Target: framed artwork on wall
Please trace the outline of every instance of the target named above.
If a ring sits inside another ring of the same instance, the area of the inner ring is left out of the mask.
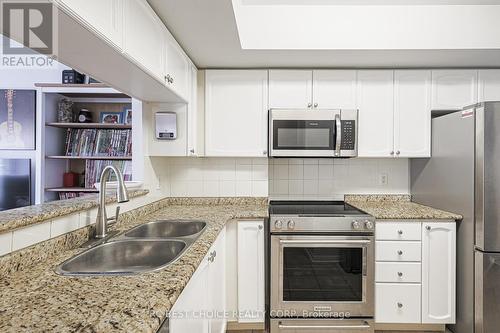
[[[35,126],[36,104],[36,90],[7,89],[0,89],[0,149],[35,150]]]

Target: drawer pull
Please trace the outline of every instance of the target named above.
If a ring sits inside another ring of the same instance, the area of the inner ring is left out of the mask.
[[[398,249],[397,254],[401,256],[403,253],[403,251],[399,250]]]
[[[397,273],[399,277],[402,277],[403,275],[403,273],[401,272],[399,272]]]
[[[398,234],[401,235],[403,234],[403,231],[402,230],[398,230]]]
[[[403,306],[403,304],[399,302],[397,304],[398,308],[402,308]]]
[[[430,226],[426,226],[426,230],[431,230],[431,227]]]

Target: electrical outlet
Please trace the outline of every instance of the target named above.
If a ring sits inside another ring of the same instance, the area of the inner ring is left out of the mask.
[[[386,186],[384,185],[388,185],[388,174],[385,173],[381,173],[379,176],[379,185]]]

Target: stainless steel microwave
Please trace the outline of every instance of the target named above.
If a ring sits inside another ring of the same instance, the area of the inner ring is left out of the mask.
[[[315,110],[281,109],[271,109],[269,112],[269,155],[272,157],[357,157],[358,110]]]

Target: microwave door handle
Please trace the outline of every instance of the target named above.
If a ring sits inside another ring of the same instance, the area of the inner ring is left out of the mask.
[[[336,132],[335,152],[334,155],[336,156],[340,156],[341,144],[341,121],[340,114],[336,114],[335,116]]]

